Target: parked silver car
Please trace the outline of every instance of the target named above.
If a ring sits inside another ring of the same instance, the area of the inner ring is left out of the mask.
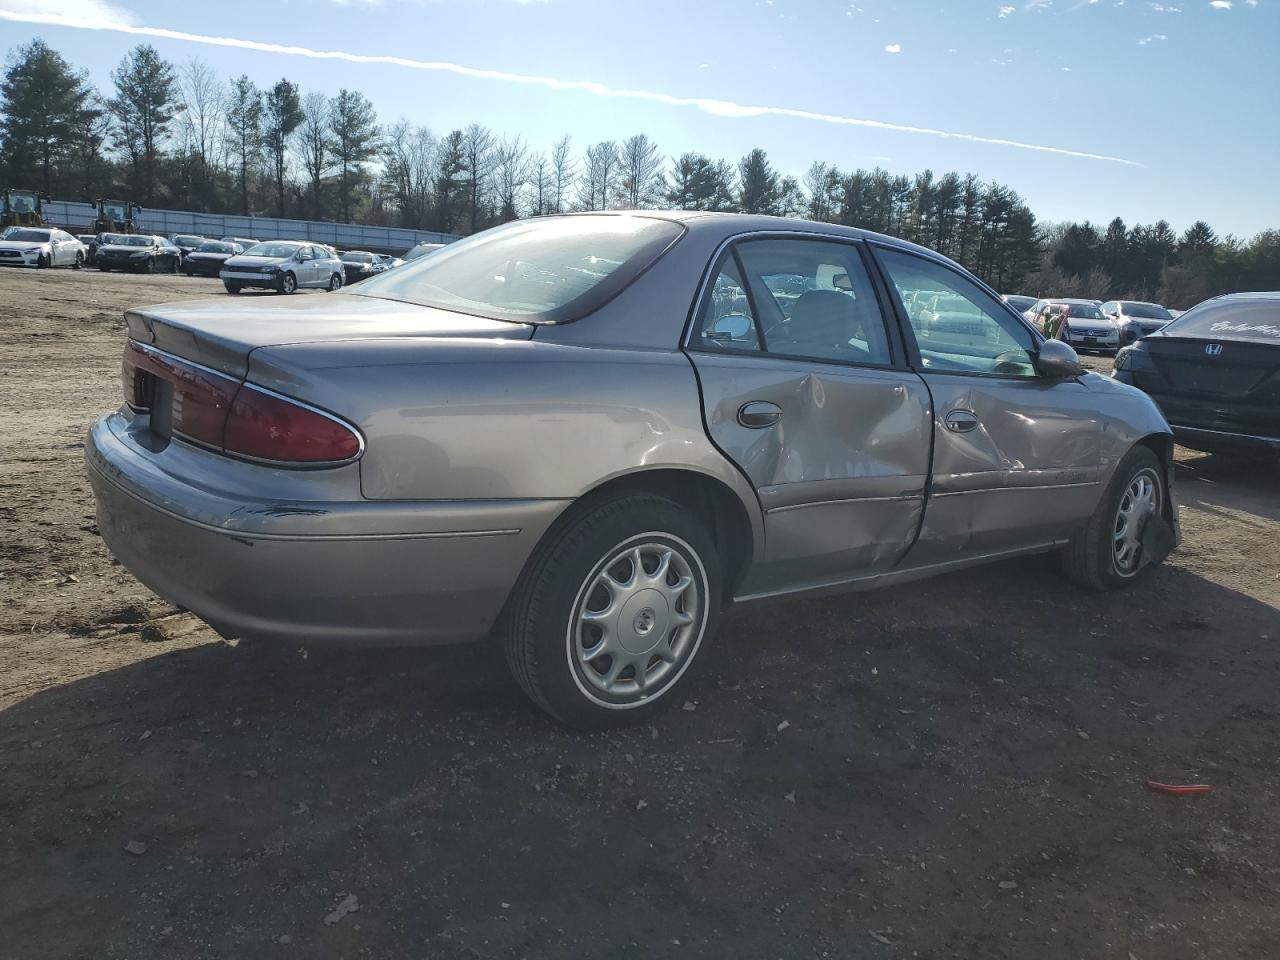
[[[1101,305],[1101,311],[1117,329],[1120,345],[1128,345],[1143,337],[1162,329],[1175,319],[1174,315],[1162,305],[1153,303],[1130,301],[1109,301]]]
[[[1177,542],[1177,517],[1170,486],[1171,429],[1147,395],[1082,368],[1068,344],[1045,340],[992,291],[952,262],[915,245],[834,225],[731,215],[645,213],[549,217],[503,225],[328,297],[281,303],[198,301],[128,311],[124,407],[94,425],[85,450],[102,534],[113,553],[156,592],[193,610],[226,636],[300,643],[413,644],[498,638],[519,684],[540,707],[580,727],[634,719],[670,700],[729,603],[796,593],[867,589],[1017,555],[1061,550],[1068,576],[1094,590],[1125,586]],[[965,302],[913,320],[903,305],[921,290]]]
[[[236,294],[246,287],[267,288],[283,294],[292,294],[303,288],[339,289],[344,284],[343,265],[332,250],[322,245],[296,241],[263,241],[226,260],[219,273],[227,292]]]

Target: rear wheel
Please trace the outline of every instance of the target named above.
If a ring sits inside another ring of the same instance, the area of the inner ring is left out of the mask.
[[[224,287],[229,294],[238,294],[242,291],[242,286],[240,283],[228,280],[224,280]]]
[[[328,289],[329,292],[333,292],[339,289],[343,286],[343,277],[341,273],[334,273],[331,277],[329,282]]]
[[[74,270],[81,270],[85,263],[85,254],[81,251],[76,254],[75,260],[72,266]]]
[[[1149,558],[1144,556],[1144,537],[1151,522],[1162,522],[1167,497],[1166,480],[1163,465],[1153,451],[1144,446],[1136,446],[1128,453],[1117,468],[1112,480],[1089,521],[1062,553],[1065,572],[1074,582],[1088,589],[1099,591],[1114,590],[1131,584],[1148,564]]]
[[[153,257],[148,257],[142,271],[148,274],[153,274],[155,271],[155,261]]]
[[[705,639],[714,634],[720,610],[721,572],[714,544],[701,522],[678,503],[648,494],[625,494],[578,511],[557,526],[540,547],[516,587],[501,627],[508,662],[521,688],[541,708],[571,726],[587,729],[640,721],[668,701],[692,665]]]

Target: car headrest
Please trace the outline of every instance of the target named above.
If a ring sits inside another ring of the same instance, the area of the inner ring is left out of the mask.
[[[834,290],[811,290],[801,295],[793,306],[788,326],[793,337],[803,341],[820,342],[826,344],[845,343],[856,334],[860,319],[857,301],[848,295]]]

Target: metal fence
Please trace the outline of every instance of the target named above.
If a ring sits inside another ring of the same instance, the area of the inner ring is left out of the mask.
[[[458,239],[458,235],[411,229],[260,217],[250,217],[143,208],[137,222],[138,230],[165,235],[180,233],[218,238],[232,236],[261,240],[310,240],[343,249],[357,249],[399,254],[419,243],[448,243]],[[92,204],[66,201],[47,201],[42,205],[45,221],[77,233],[88,232],[94,221],[97,212]]]

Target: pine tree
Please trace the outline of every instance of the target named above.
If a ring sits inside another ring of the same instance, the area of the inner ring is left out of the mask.
[[[248,216],[251,212],[249,198],[249,170],[256,163],[262,144],[262,125],[263,109],[262,94],[246,75],[241,75],[232,85],[227,107],[226,119],[231,151],[237,162],[241,213]]]
[[[752,214],[776,214],[778,207],[778,197],[779,179],[769,163],[765,151],[757,147],[741,159],[738,170],[739,180],[738,205],[740,212]]]
[[[131,168],[131,187],[134,195],[148,205],[154,205],[157,196],[161,154],[176,108],[176,76],[172,65],[161,58],[155,48],[144,44],[136,47],[126,55],[112,75],[116,93],[108,104],[117,124],[116,133],[117,146],[127,158]]]
[[[288,79],[281,79],[266,94],[263,119],[263,140],[272,160],[276,192],[276,208],[278,217],[285,217],[287,148],[291,136],[302,123],[303,115],[298,87]]]
[[[0,83],[0,157],[7,180],[17,183],[33,176],[37,182],[30,184],[48,194],[52,192],[61,172],[59,168],[73,157],[79,138],[98,112],[92,102],[92,93],[85,75],[76,73],[64,59],[41,40],[37,39],[11,54],[9,65]]]
[[[352,222],[352,213],[355,203],[355,188],[367,180],[366,163],[376,155],[380,133],[373,106],[363,94],[343,87],[330,104],[328,130],[333,161],[338,170],[338,203],[343,222]]]

